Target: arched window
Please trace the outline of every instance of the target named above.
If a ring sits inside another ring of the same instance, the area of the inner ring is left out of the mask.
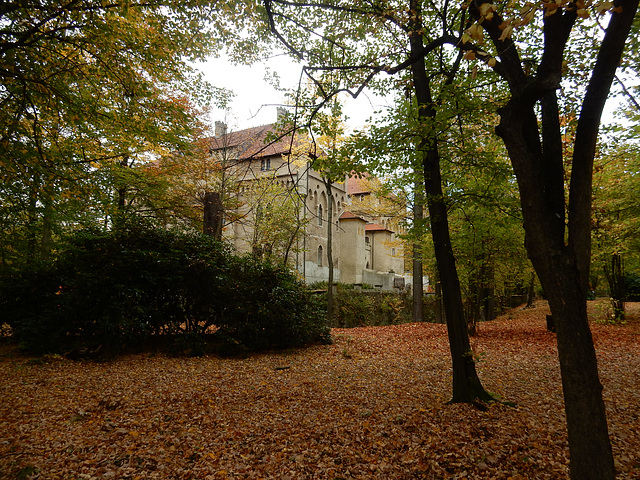
[[[323,210],[322,205],[318,205],[318,209],[317,211],[318,217],[318,221],[317,219],[318,226],[322,226],[323,222]]]
[[[317,265],[321,267],[323,263],[323,250],[322,246],[318,246],[317,253]]]

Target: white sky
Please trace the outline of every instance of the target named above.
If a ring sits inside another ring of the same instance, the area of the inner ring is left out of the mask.
[[[297,88],[299,81],[302,67],[289,58],[282,56],[271,58],[267,61],[249,66],[235,66],[223,58],[211,59],[207,62],[196,66],[205,74],[205,79],[215,86],[232,90],[235,94],[228,112],[218,109],[211,109],[211,125],[217,120],[224,121],[232,131],[272,123],[276,121],[277,107],[285,104],[285,94],[272,86],[264,79],[267,74],[275,72],[280,79],[280,86],[289,89]],[[384,100],[366,95],[364,91],[357,99],[343,97],[345,114],[349,117],[348,124],[353,128],[361,127],[373,113],[375,109],[379,109]]]
[[[281,88],[296,89],[299,82],[302,67],[287,56],[279,56],[251,66],[233,65],[224,58],[214,58],[196,66],[205,73],[205,78],[214,86],[228,89],[236,93],[228,112],[220,109],[211,109],[211,127],[218,120],[225,122],[231,131],[272,123],[276,121],[277,107],[285,105],[285,94],[272,86],[265,80],[265,76],[275,72],[280,79]],[[356,100],[343,95],[344,111],[349,118],[348,124],[352,129],[363,126],[375,111],[386,104],[385,99],[369,95],[365,91]],[[610,121],[617,103],[616,99],[610,99],[605,108],[603,120]]]

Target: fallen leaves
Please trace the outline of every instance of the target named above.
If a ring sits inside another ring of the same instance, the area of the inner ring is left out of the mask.
[[[471,339],[484,387],[518,406],[492,405],[485,413],[467,405],[446,405],[451,390],[451,372],[446,331],[444,325],[420,324],[333,330],[334,344],[290,352],[258,355],[245,359],[181,358],[147,355],[126,356],[109,363],[72,362],[58,358],[28,359],[7,351],[0,362],[0,478],[85,479],[111,478],[234,479],[405,479],[412,478],[487,479],[556,479],[568,477],[568,454],[561,389],[554,335],[545,330],[546,305],[541,302],[536,309],[517,309],[498,320],[481,324],[479,335]],[[640,478],[640,414],[640,375],[638,314],[632,311],[626,326],[593,325],[619,479]]]

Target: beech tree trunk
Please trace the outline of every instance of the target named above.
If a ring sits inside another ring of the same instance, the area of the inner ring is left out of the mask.
[[[602,393],[602,386],[599,380],[596,357],[586,311],[587,278],[580,252],[587,251],[582,242],[579,249],[571,243],[589,241],[588,237],[573,238],[565,245],[564,204],[557,200],[564,191],[562,183],[562,157],[553,165],[545,165],[543,152],[527,147],[527,138],[532,139],[537,132],[537,124],[531,111],[525,116],[515,102],[511,102],[501,113],[502,119],[497,131],[507,146],[519,182],[525,232],[525,246],[549,301],[556,331],[568,430],[571,464],[571,477],[577,479],[614,479],[615,473]]]
[[[571,478],[578,480],[608,480],[616,477],[593,341],[589,327],[586,308],[591,247],[591,208],[593,165],[601,116],[606,100],[638,7],[638,0],[616,0],[583,98],[575,136],[568,198],[565,191],[563,141],[560,124],[560,112],[556,95],[562,79],[566,45],[577,19],[576,9],[568,9],[544,17],[544,47],[536,72],[526,72],[511,39],[501,37],[501,17],[497,15],[483,27],[500,53],[500,60],[494,68],[507,82],[511,96],[506,106],[499,110],[500,120],[496,133],[504,140],[519,186],[527,251],[548,299],[556,329],[569,441]],[[483,0],[474,0],[469,11],[476,20],[480,19]]]
[[[494,399],[483,387],[478,377],[472,351],[470,345],[462,298],[461,289],[449,232],[448,215],[443,193],[436,131],[434,127],[436,111],[428,78],[426,74],[424,58],[411,65],[411,70],[418,109],[419,120],[423,123],[421,127],[424,134],[419,150],[422,157],[425,184],[426,202],[429,214],[435,256],[442,289],[442,294],[453,368],[453,388],[452,403],[474,403],[479,400],[486,401]],[[422,35],[410,35],[411,53],[417,55],[423,48]],[[416,12],[420,10],[417,0],[411,0],[411,9]],[[415,32],[421,28],[419,14],[416,18]]]

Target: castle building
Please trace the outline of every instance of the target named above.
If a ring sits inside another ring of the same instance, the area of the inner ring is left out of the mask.
[[[328,280],[329,274],[328,252],[330,235],[335,282],[355,284],[368,284],[388,291],[399,284],[396,279],[404,275],[404,259],[401,242],[397,240],[386,219],[379,224],[374,217],[352,212],[350,207],[364,195],[368,195],[358,177],[346,177],[328,186],[321,174],[314,169],[309,143],[303,134],[293,133],[278,134],[281,124],[271,124],[230,132],[222,122],[216,122],[215,136],[208,140],[209,152],[220,166],[218,183],[225,199],[223,238],[232,244],[239,253],[252,253],[287,263],[309,284]]]

